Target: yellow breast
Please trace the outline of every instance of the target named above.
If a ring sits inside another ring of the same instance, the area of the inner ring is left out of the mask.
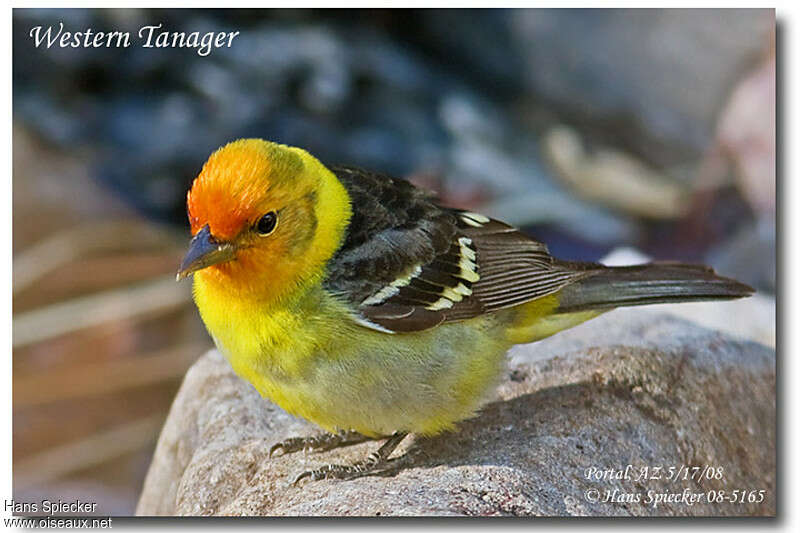
[[[201,275],[195,275],[195,298],[202,317],[219,348],[227,357],[235,371],[264,395],[290,413],[304,418],[328,430],[352,429],[367,435],[378,436],[402,430],[425,434],[434,434],[452,427],[454,422],[471,416],[486,398],[502,371],[504,354],[510,345],[501,334],[502,327],[493,316],[448,324],[422,332],[392,335],[362,327],[350,319],[347,308],[322,290],[311,291],[305,300],[282,309],[267,309],[255,303],[241,300],[220,305],[219,288]]]

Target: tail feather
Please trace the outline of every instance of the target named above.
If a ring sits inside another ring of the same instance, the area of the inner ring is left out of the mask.
[[[563,313],[662,303],[734,299],[749,296],[755,292],[752,288],[735,280],[717,275],[712,268],[699,265],[691,265],[675,263],[652,263],[651,264],[623,267],[604,267],[565,287],[559,292],[559,304],[556,312]]]

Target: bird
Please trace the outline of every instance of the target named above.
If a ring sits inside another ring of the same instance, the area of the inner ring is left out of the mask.
[[[303,149],[254,138],[233,141],[212,152],[187,194],[187,208],[192,237],[176,278],[193,277],[193,299],[209,334],[234,371],[264,396],[292,415],[306,419],[323,430],[320,434],[292,437],[274,445],[269,456],[307,450],[322,451],[372,440],[383,440],[380,448],[354,464],[334,464],[303,472],[294,480],[349,479],[396,469],[403,459],[390,456],[409,433],[425,438],[455,429],[458,422],[476,415],[490,397],[505,368],[505,354],[513,345],[537,341],[619,307],[671,302],[735,299],[751,295],[755,290],[706,266],[667,262],[621,267],[556,259],[545,245],[506,223],[472,211],[442,206],[434,195],[404,180],[349,166],[327,166]]]

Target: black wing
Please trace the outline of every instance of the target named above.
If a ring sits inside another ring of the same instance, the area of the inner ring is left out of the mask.
[[[512,227],[478,214],[438,206],[431,195],[404,181],[347,167],[332,168],[350,194],[354,213],[344,242],[329,264],[326,288],[348,300],[355,309],[355,319],[366,326],[389,332],[408,332],[428,329],[444,322],[462,320],[516,305],[553,293],[591,272],[584,266],[557,261],[548,252],[545,245],[531,239]]]

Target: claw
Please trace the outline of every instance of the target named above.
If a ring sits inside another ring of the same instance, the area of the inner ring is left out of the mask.
[[[283,444],[284,443],[280,442],[274,445],[270,448],[268,456],[270,457],[268,458],[272,458],[274,453],[279,449],[283,450]]]
[[[277,443],[270,448],[269,457],[271,458],[276,451],[280,450],[282,451],[281,455],[285,455],[306,449],[307,445],[306,443],[307,439],[292,437]]]
[[[308,437],[292,437],[275,444],[270,448],[269,453],[270,459],[279,450],[285,455],[301,451],[325,451],[343,446],[347,446],[370,440],[370,438],[351,431],[342,431],[336,434],[330,434],[316,435]]]
[[[314,479],[314,471],[305,471],[300,474],[293,480],[291,484],[296,487],[301,480],[307,477],[310,477],[313,481]]]
[[[393,435],[382,445],[380,449],[370,455],[366,460],[350,465],[330,465],[314,470],[303,472],[292,481],[292,486],[297,486],[302,479],[309,478],[313,481],[328,479],[348,480],[371,475],[379,472],[392,470],[407,462],[407,458],[388,459],[391,454],[408,433],[398,432]]]

